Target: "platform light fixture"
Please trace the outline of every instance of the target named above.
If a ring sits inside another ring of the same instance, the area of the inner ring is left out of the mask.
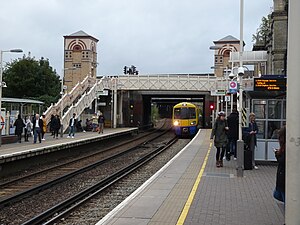
[[[2,82],[3,70],[3,53],[7,52],[14,53],[21,53],[24,51],[21,49],[11,49],[9,50],[0,50],[0,85],[1,83],[0,88],[0,109],[1,111],[2,101],[2,87],[7,87],[5,82]],[[0,130],[0,147],[2,143],[2,130]],[[0,116],[2,116],[1,114]]]

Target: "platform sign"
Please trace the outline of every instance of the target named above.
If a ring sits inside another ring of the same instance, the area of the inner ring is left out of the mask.
[[[226,94],[226,90],[211,90],[211,96],[225,96]]]
[[[254,91],[286,91],[286,78],[280,78],[274,77],[276,78],[255,78],[254,81]]]
[[[108,90],[104,90],[102,91],[98,91],[97,94],[99,96],[108,96]]]
[[[97,105],[100,106],[106,106],[106,102],[98,102]]]
[[[226,95],[225,98],[225,102],[230,102],[231,98],[231,96],[230,95]]]
[[[238,86],[237,81],[230,81],[229,84],[229,88],[228,86],[229,90],[229,93],[234,94],[237,92],[238,88]]]
[[[5,135],[5,129],[6,131],[5,127],[6,129],[5,122],[5,111],[2,111],[1,109],[0,121],[0,125],[1,135]]]

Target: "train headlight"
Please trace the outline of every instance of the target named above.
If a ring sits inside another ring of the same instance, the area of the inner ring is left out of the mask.
[[[178,126],[179,125],[179,121],[175,120],[173,124],[174,126]]]
[[[196,125],[196,121],[193,121],[189,124],[192,125]]]

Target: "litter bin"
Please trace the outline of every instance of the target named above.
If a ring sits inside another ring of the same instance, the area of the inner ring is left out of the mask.
[[[251,170],[253,169],[252,164],[252,151],[250,149],[250,143],[251,135],[246,133],[243,133],[244,147],[244,170]]]

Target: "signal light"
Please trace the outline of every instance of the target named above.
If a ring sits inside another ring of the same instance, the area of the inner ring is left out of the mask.
[[[214,105],[212,104],[210,104],[210,109],[213,110],[214,110]]]
[[[127,74],[127,66],[124,66],[124,74]]]

